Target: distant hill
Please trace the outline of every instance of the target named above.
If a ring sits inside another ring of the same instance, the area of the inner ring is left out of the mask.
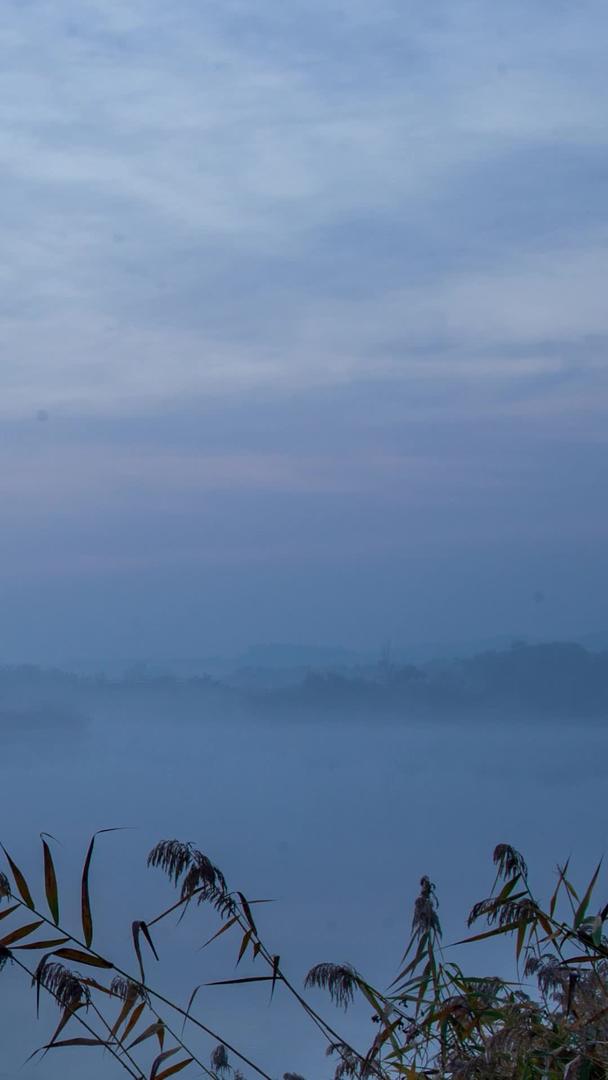
[[[85,713],[101,702],[123,708],[144,708],[160,714],[176,706],[202,718],[205,706],[217,710],[248,708],[312,712],[368,713],[389,712],[406,715],[448,715],[503,712],[513,715],[608,719],[608,650],[593,650],[578,643],[560,641],[539,643],[513,642],[506,648],[494,648],[454,658],[444,657],[410,664],[386,651],[380,658],[338,649],[291,646],[262,646],[245,653],[242,666],[210,674],[198,662],[186,661],[180,673],[170,672],[155,664],[135,664],[113,675],[69,672],[30,665],[0,666],[0,716],[22,710],[47,711],[50,716],[65,708]]]
[[[309,672],[299,685],[282,690],[267,690],[266,701],[314,708],[386,709],[422,713],[452,713],[499,710],[537,715],[608,718],[608,652],[593,652],[576,643],[562,642],[531,644],[514,642],[509,649],[487,651],[468,657],[437,661],[423,665],[380,663],[373,668],[337,672],[332,670]]]

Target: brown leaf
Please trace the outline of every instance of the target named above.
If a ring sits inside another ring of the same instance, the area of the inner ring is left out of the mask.
[[[195,998],[200,988],[200,984],[193,989],[188,1003],[182,1026],[182,1035],[185,1028],[186,1021],[189,1019],[190,1010],[193,1004]]]
[[[161,1049],[162,1050],[165,1029],[162,1021],[157,1021],[146,1028],[144,1032],[129,1045],[126,1049],[129,1050],[136,1045],[147,1039],[156,1035],[158,1038]],[[126,1031],[123,1035],[123,1042],[126,1035]]]
[[[11,869],[18,891],[26,905],[33,910],[34,903],[26,881],[24,876],[12,859],[6,850],[3,845],[1,845]]]
[[[43,924],[43,920],[38,920],[38,921],[27,924],[13,931],[0,940],[0,947],[6,947],[12,944],[12,942],[19,940],[24,937],[33,932]]]
[[[80,950],[71,948],[64,948],[56,950],[53,954],[76,963],[82,963],[90,966],[108,969],[112,969],[114,964],[102,958]]]
[[[0,920],[5,918],[11,914],[21,906],[20,904],[14,904],[0,912]]]
[[[179,1047],[174,1047],[174,1048],[159,1054],[154,1060],[152,1064],[149,1080],[155,1080],[159,1068],[161,1064],[170,1057],[177,1053],[179,1051]]]
[[[257,936],[257,929],[252,914],[250,906],[244,895],[240,892],[237,893],[241,902],[242,908],[251,929],[253,933]]]
[[[221,926],[219,930],[210,937],[201,947],[201,949],[204,948],[232,927],[238,920],[238,916],[233,916],[226,923]]]
[[[16,949],[23,950],[48,949],[52,949],[56,946],[69,941],[70,937],[63,937],[54,939],[40,940],[15,947]]]
[[[212,981],[205,983],[206,986],[215,986],[232,985],[250,983],[271,982],[274,984],[273,976],[253,976],[247,977]]]
[[[130,996],[124,1001],[118,1017],[111,1030],[111,1035],[116,1036],[118,1031],[137,1002],[137,996]]]
[[[164,1070],[156,1076],[155,1080],[165,1080],[170,1076],[175,1074],[183,1069],[193,1062],[194,1058],[189,1057]]]
[[[146,1001],[142,1001],[134,1010],[127,1024],[122,1036],[122,1041],[124,1041],[137,1024],[143,1012],[146,1005]]]
[[[252,934],[252,930],[250,928],[243,936],[238,956],[237,963],[237,967],[245,953],[251,938]]]
[[[48,906],[56,926],[59,921],[59,904],[57,879],[51,852],[46,840],[42,840],[43,847],[44,869],[45,891]]]
[[[95,840],[97,836],[105,833],[116,831],[121,831],[120,828],[106,828],[97,831],[93,836],[90,842],[85,859],[83,870],[81,885],[81,915],[84,939],[87,947],[90,947],[93,937],[93,927],[89,888],[89,875]]]
[[[272,980],[271,997],[271,1001],[273,996],[277,980],[280,976],[280,972],[279,968],[280,962],[280,956],[275,954],[272,958],[273,970]]]
[[[469,937],[456,942],[453,944],[456,945],[465,944],[508,933],[518,928],[519,926],[519,922],[515,921],[499,927]]]
[[[46,1049],[51,1048],[55,1043],[58,1036],[70,1019],[73,1016],[77,1009],[82,1008],[84,1003],[80,1003],[73,1008],[68,1008],[64,1009],[61,1019]]]
[[[71,1039],[61,1040],[46,1045],[43,1049],[48,1049],[67,1046],[109,1046],[108,1042],[97,1038],[76,1037]]]

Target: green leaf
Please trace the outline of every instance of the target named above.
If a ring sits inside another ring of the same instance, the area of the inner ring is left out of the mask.
[[[568,869],[569,863],[569,858],[563,868],[558,865],[557,869],[558,871],[558,880],[550,902],[549,911],[550,917],[553,918],[555,911],[560,888],[565,881],[565,875]]]
[[[524,919],[519,922],[517,929],[516,955],[516,959],[518,962],[524,944],[526,931],[530,920]]]
[[[466,944],[505,934],[511,932],[519,927],[519,922],[515,921],[496,928],[495,928],[453,943],[455,945]]]
[[[600,860],[593,875],[585,893],[574,915],[574,925],[576,929],[583,920],[585,916],[591,897],[594,888],[602,865],[602,860]]]
[[[522,876],[518,873],[512,878],[506,882],[496,900],[499,905],[506,900],[513,890],[513,889]]]
[[[420,938],[417,951],[415,956],[397,976],[390,985],[389,989],[395,987],[399,984],[402,985],[405,976],[413,972],[420,962],[427,950],[428,938],[428,934],[423,934]],[[410,950],[409,946],[405,956]]]
[[[578,1075],[579,1080],[591,1080],[593,1065],[593,1061],[589,1058],[584,1058],[581,1064]]]

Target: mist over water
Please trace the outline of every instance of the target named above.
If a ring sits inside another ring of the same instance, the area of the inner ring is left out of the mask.
[[[555,863],[573,853],[582,878],[606,849],[605,774],[608,734],[602,724],[569,720],[556,725],[515,715],[497,720],[436,715],[419,721],[404,715],[308,715],[206,706],[196,709],[166,702],[154,708],[146,696],[112,703],[101,695],[90,699],[87,712],[42,723],[7,717],[3,721],[2,839],[41,891],[40,830],[52,833],[63,845],[55,847],[66,917],[77,925],[79,878],[84,851],[94,828],[129,827],[98,839],[91,885],[101,947],[133,969],[129,926],[134,918],[148,919],[170,903],[173,892],[159,872],[145,869],[146,853],[157,840],[174,837],[195,842],[248,897],[276,901],[255,911],[264,936],[298,986],[311,965],[321,960],[350,961],[377,984],[389,984],[409,933],[412,906],[421,874],[428,873],[437,884],[445,943],[464,937],[466,916],[473,902],[486,894],[492,881],[491,851],[497,842],[508,841],[523,851],[548,892]],[[206,988],[198,993],[197,1014],[275,1075],[291,1070],[313,1078],[328,1070],[315,1032],[279,991],[269,1008],[267,989],[254,986]],[[218,928],[217,916],[204,907],[191,911],[180,926],[158,928],[159,965],[147,962],[151,984],[183,998],[199,982],[233,977],[238,943],[227,935],[200,953],[195,950]],[[20,988],[19,973],[8,973],[9,1001],[0,1018],[3,1076],[13,1077],[25,1058],[52,1033],[56,1010],[45,1004],[39,1025],[32,1023],[33,998]],[[19,1075],[50,1078],[82,1076],[85,1063],[74,1051],[55,1050],[39,1064],[27,1064]],[[368,1010],[341,1015],[318,993],[312,1000],[357,1044]],[[86,1077],[105,1077],[113,1065],[87,1049]],[[489,943],[479,947],[479,969],[510,954]],[[246,961],[238,973],[251,973]]]

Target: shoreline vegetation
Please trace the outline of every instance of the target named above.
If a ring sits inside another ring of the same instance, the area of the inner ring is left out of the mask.
[[[182,705],[186,710],[219,705],[227,714],[245,709],[255,714],[348,715],[405,715],[420,719],[433,716],[522,715],[537,718],[602,720],[608,713],[608,651],[594,652],[578,644],[560,642],[540,644],[515,643],[508,649],[483,652],[463,658],[437,660],[423,664],[394,662],[387,658],[368,665],[336,665],[324,668],[239,668],[220,677],[210,674],[184,676],[155,666],[137,665],[119,674],[86,674],[28,664],[0,666],[0,721],[13,725],[22,721],[39,726],[56,718],[83,715],[92,703],[149,702],[154,711],[166,707],[167,701]]]
[[[158,842],[148,854],[147,867],[164,874],[175,891],[155,917],[133,920],[131,949],[110,957],[97,942],[90,874],[96,842],[116,829],[102,829],[91,838],[82,868],[78,926],[65,921],[50,837],[42,833],[42,888],[34,889],[4,846],[5,872],[0,872],[0,972],[27,978],[39,1009],[40,997],[53,998],[59,1009],[55,1029],[30,1057],[68,1050],[108,1055],[108,1075],[122,1071],[137,1080],[165,1080],[183,1070],[217,1080],[274,1079],[265,1062],[253,1060],[234,1034],[229,1040],[208,1025],[197,996],[202,986],[227,988],[234,993],[229,1026],[238,1032],[239,994],[289,995],[306,1017],[312,1037],[324,1047],[335,1080],[534,1080],[601,1080],[608,1067],[608,942],[605,932],[608,905],[595,899],[601,862],[586,885],[576,890],[567,863],[557,867],[552,895],[545,901],[536,892],[524,857],[509,844],[499,843],[493,853],[494,881],[488,896],[473,905],[464,940],[444,944],[435,885],[423,875],[415,904],[410,937],[389,988],[379,988],[348,963],[318,962],[298,984],[258,929],[259,903],[229,886],[221,870],[195,845],[175,839]],[[178,1002],[158,985],[160,937],[165,955],[185,915],[196,919],[201,905],[213,911],[215,927],[204,948],[222,937],[242,968],[228,977],[191,988],[184,987]],[[515,954],[510,977],[483,974],[468,965],[478,963],[479,944],[498,937],[509,938]],[[355,1042],[339,1035],[341,1012],[357,1002],[365,1009]],[[465,950],[466,960],[455,963],[451,943]],[[282,1080],[305,1080],[297,1073],[284,1072]],[[317,1006],[318,990],[326,992],[323,1006]],[[266,1021],[272,1030],[272,1008]]]

